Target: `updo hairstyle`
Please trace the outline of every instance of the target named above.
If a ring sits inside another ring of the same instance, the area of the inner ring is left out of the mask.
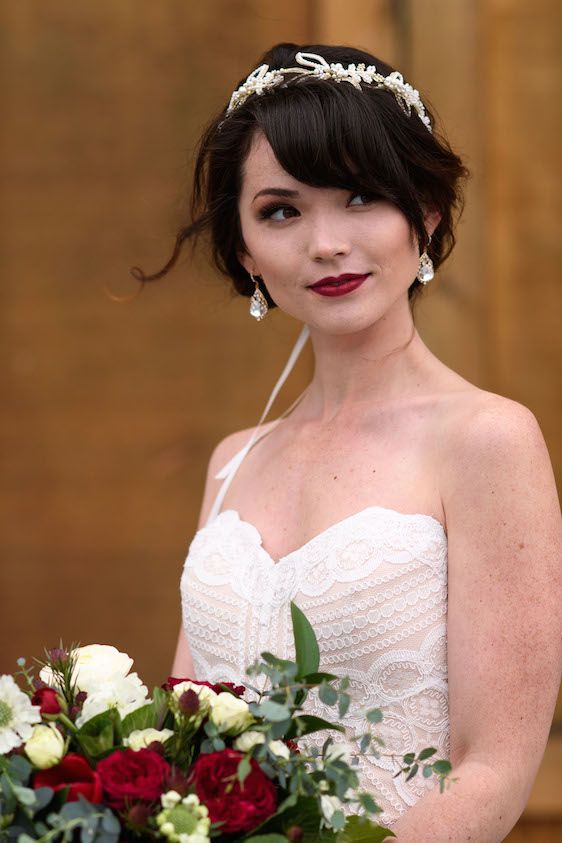
[[[450,254],[455,244],[454,225],[463,210],[462,182],[470,174],[435,126],[435,119],[425,97],[421,96],[433,130],[429,132],[413,108],[408,117],[390,90],[363,83],[359,91],[350,83],[286,74],[286,85],[250,96],[227,116],[226,107],[209,122],[198,143],[190,205],[190,220],[178,230],[172,256],[162,270],[147,276],[136,266],[130,273],[142,283],[162,278],[174,266],[186,240],[194,247],[201,235],[206,235],[213,264],[232,284],[238,294],[250,297],[255,287],[236,254],[245,251],[238,210],[243,168],[255,131],[263,132],[282,168],[297,180],[313,187],[330,187],[379,196],[393,203],[407,218],[413,236],[417,237],[421,253],[426,248],[436,270]],[[248,72],[264,63],[271,69],[296,66],[296,52],[318,53],[329,63],[374,65],[385,77],[395,69],[368,52],[346,46],[279,44],[267,51]],[[442,216],[428,247],[422,205],[436,209]],[[407,291],[412,305],[423,285],[415,278]],[[271,308],[276,307],[261,279],[260,288]],[[247,73],[234,88],[244,83]]]

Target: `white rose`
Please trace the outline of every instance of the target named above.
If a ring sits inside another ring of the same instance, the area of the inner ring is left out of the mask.
[[[334,812],[342,809],[342,803],[337,796],[321,795],[321,807],[322,813],[328,825],[330,825]]]
[[[140,730],[133,730],[130,734],[123,742],[125,746],[135,751],[148,747],[153,742],[157,741],[163,743],[174,734],[172,730],[168,729],[158,730],[151,728]]]
[[[238,736],[233,743],[233,748],[243,752],[249,752],[255,745],[262,744],[265,742],[265,735],[261,732],[250,730]]]
[[[144,686],[136,673],[132,673],[124,677],[117,676],[107,681],[96,690],[89,693],[80,713],[76,720],[76,725],[80,727],[95,716],[111,708],[116,708],[122,718],[151,701],[147,699],[148,689]]]
[[[126,677],[133,664],[133,660],[125,653],[120,652],[115,647],[108,645],[92,644],[72,650],[72,656],[76,660],[72,678],[76,683],[77,689],[88,693],[97,691],[104,683],[117,677]],[[40,672],[40,677],[43,681],[52,686],[56,684],[53,673],[49,667],[45,667]]]
[[[255,721],[249,710],[248,703],[232,694],[228,692],[220,692],[213,703],[209,718],[221,733],[231,735],[236,735],[242,732]]]
[[[34,766],[40,769],[47,769],[54,766],[60,762],[64,754],[65,741],[62,735],[54,723],[51,723],[47,725],[41,724],[34,726],[30,737],[26,742],[24,748],[27,756]]]
[[[290,752],[289,748],[283,741],[279,740],[275,740],[270,742],[269,746],[273,753],[277,756],[286,760],[289,760],[290,756]]]

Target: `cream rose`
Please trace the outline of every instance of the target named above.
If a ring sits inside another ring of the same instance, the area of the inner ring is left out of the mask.
[[[64,754],[65,741],[62,735],[54,723],[47,724],[49,725],[41,724],[34,726],[30,737],[26,742],[24,748],[27,756],[34,766],[40,769],[47,769],[54,766],[60,762]]]
[[[132,731],[128,737],[123,740],[124,745],[135,751],[148,747],[152,743],[156,741],[163,743],[174,734],[172,730],[168,729],[159,730],[152,728]]]
[[[210,721],[216,726],[220,733],[231,735],[238,735],[256,721],[250,713],[248,703],[236,696],[228,692],[221,692],[217,696],[213,703],[209,717]]]
[[[246,753],[250,751],[256,745],[265,743],[265,735],[261,732],[250,730],[243,733],[237,737],[233,743],[233,748]]]

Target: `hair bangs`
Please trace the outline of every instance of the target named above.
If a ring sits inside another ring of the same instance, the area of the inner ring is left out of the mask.
[[[393,94],[364,87],[359,91],[348,83],[330,84],[320,81],[301,78],[272,94],[254,99],[250,106],[257,128],[263,131],[280,165],[294,178],[303,183],[317,187],[331,187],[349,190],[361,189],[381,196],[403,208],[407,204],[411,204],[413,190],[403,163],[395,151],[380,112],[380,104],[373,102],[373,97],[378,95],[380,100]]]

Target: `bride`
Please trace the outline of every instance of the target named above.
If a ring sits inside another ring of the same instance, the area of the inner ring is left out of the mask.
[[[524,405],[474,386],[435,357],[416,331],[412,307],[454,246],[454,220],[462,206],[463,163],[447,144],[419,95],[396,71],[370,54],[350,47],[280,44],[267,51],[202,137],[195,173],[192,222],[179,232],[173,256],[161,271],[149,277],[134,269],[140,281],[159,279],[175,263],[184,241],[209,232],[215,265],[250,302],[250,315],[262,321],[276,306],[303,324],[302,332],[257,427],[233,433],[217,445],[210,459],[198,530],[190,546],[181,581],[183,616],[173,668],[174,675],[238,682],[262,650],[291,656],[290,600],[302,607],[318,634],[322,669],[351,677],[354,704],[381,706],[386,754],[362,759],[359,776],[384,810],[377,819],[405,842],[501,841],[521,816],[544,751],[560,682],[561,636],[560,513],[550,460],[537,420]],[[430,746],[451,760],[456,782],[441,794],[434,779],[398,777],[391,757]],[[308,336],[314,353],[314,376],[302,396],[277,420],[261,424]],[[362,727],[351,711],[343,721],[352,729]]]

